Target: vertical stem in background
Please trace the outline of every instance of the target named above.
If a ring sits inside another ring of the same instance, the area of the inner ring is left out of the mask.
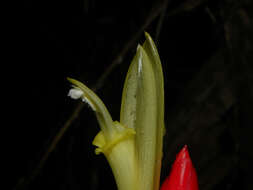
[[[158,45],[160,33],[162,28],[162,24],[163,24],[167,9],[169,0],[164,0],[163,5],[163,9],[161,11],[160,17],[156,28],[155,39],[156,44]]]

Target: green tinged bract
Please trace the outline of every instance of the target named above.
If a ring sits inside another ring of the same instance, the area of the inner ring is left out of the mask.
[[[162,154],[162,149],[164,129],[164,89],[162,68],[159,56],[155,45],[149,34],[145,33],[146,39],[143,45],[138,45],[136,54],[133,59],[128,71],[125,81],[122,97],[120,116],[120,122],[113,121],[107,109],[99,97],[86,86],[82,83],[74,79],[68,78],[69,81],[74,85],[68,95],[75,99],[82,98],[82,100],[88,103],[95,113],[99,123],[101,130],[93,140],[93,144],[97,147],[95,151],[96,154],[103,153],[107,159],[111,167],[119,190],[159,190],[160,173]]]

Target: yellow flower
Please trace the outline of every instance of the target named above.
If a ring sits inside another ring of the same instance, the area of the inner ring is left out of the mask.
[[[75,99],[80,98],[91,106],[97,117],[101,130],[94,139],[93,143],[96,147],[95,154],[103,153],[108,161],[111,167],[119,190],[158,190],[159,186],[162,151],[162,145],[164,130],[164,90],[162,69],[160,59],[157,50],[153,41],[149,34],[145,33],[146,39],[143,45],[138,45],[136,54],[133,59],[127,74],[124,86],[120,114],[120,122],[113,121],[107,109],[99,97],[86,86],[82,83],[74,79],[67,78],[74,86],[69,92],[69,96]]]

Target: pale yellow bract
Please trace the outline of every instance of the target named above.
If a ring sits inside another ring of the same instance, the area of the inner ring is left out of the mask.
[[[145,33],[146,39],[143,45],[138,45],[136,54],[133,59],[128,71],[125,82],[122,97],[122,101],[120,113],[120,122],[113,121],[107,109],[99,97],[95,93],[82,83],[74,79],[67,78],[75,87],[83,92],[80,98],[84,99],[86,103],[90,104],[97,117],[101,130],[94,139],[93,143],[96,147],[95,154],[103,153],[108,161],[111,167],[119,190],[159,190],[160,173],[162,154],[162,148],[164,131],[164,88],[162,68],[159,56],[155,45],[149,34]]]

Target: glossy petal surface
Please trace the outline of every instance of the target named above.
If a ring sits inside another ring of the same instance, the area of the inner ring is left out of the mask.
[[[120,118],[120,123],[129,128],[136,130],[135,142],[136,154],[138,165],[138,180],[139,184],[138,189],[153,190],[158,190],[160,182],[160,173],[162,154],[162,146],[164,131],[164,91],[162,66],[160,60],[155,44],[149,34],[145,32],[146,39],[143,45],[138,45],[136,54],[129,68],[126,78],[123,91]]]
[[[188,150],[187,146],[185,145],[182,150],[178,154],[174,163],[170,174],[164,182],[161,188],[161,190],[198,190],[198,184],[196,172],[194,167],[193,166]]]

